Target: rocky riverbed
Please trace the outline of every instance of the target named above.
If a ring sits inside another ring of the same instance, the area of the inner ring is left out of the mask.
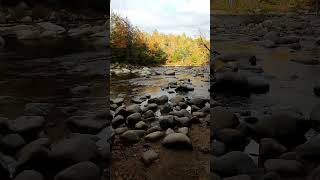
[[[111,133],[109,111],[109,91],[107,81],[109,77],[109,63],[110,53],[108,49],[101,51],[92,48],[83,50],[81,46],[77,46],[66,41],[48,46],[46,43],[42,44],[38,41],[37,48],[24,45],[20,50],[6,47],[0,53],[0,65],[1,71],[0,82],[0,176],[2,180],[13,179],[31,179],[35,180],[48,179],[72,179],[84,176],[94,180],[109,178],[109,162],[111,157],[110,146]],[[72,44],[74,48],[67,48]],[[43,53],[38,51],[48,52]]]
[[[213,61],[211,71],[215,73],[211,80],[211,96],[212,100],[211,107],[211,163],[210,168],[211,172],[210,179],[254,179],[319,179],[319,149],[318,116],[320,100],[318,96],[319,58],[319,18],[313,15],[295,14],[275,14],[271,15],[212,15],[211,35],[215,54],[211,56]]]
[[[112,178],[119,179],[207,179],[209,174],[209,164],[208,159],[210,130],[208,125],[210,120],[209,87],[209,66],[197,67],[167,67],[139,68],[130,66],[112,65],[111,90],[111,102],[110,106],[113,116],[112,124],[114,131],[114,141],[112,147]]]

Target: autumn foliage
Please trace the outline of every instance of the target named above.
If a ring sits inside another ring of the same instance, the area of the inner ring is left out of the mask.
[[[113,13],[111,15],[111,27],[110,40],[113,56],[113,61],[132,64],[153,65],[158,64],[181,65],[202,65],[208,63],[209,59],[209,49],[210,45],[208,40],[200,36],[196,38],[187,37],[185,34],[179,35],[158,33],[156,30],[151,33],[144,32],[131,24],[129,20]]]

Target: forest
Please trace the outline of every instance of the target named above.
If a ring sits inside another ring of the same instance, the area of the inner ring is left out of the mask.
[[[317,7],[317,0],[211,0],[211,10],[226,10],[236,12],[249,11],[254,12],[258,10],[263,12],[274,11],[294,11],[300,9],[304,9],[308,10],[315,11]]]
[[[112,12],[110,22],[110,45],[112,49],[113,58],[113,62],[146,65],[160,65],[158,64],[174,65],[191,66],[207,64],[209,61],[209,50],[210,44],[209,40],[203,37],[200,31],[198,37],[194,38],[190,37],[185,34],[178,35],[174,34],[164,34],[155,30],[151,33],[141,31],[138,27],[132,25],[128,18],[121,17],[121,16]]]

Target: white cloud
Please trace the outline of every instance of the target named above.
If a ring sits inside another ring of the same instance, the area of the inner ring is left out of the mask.
[[[199,29],[205,34],[209,34],[210,28],[210,0],[111,0],[111,9],[115,12],[120,14],[120,15],[128,17],[131,22],[135,25],[141,28],[142,30],[150,32],[156,29],[160,32],[167,33],[173,33],[180,34],[184,32],[190,36],[194,36],[199,34]]]

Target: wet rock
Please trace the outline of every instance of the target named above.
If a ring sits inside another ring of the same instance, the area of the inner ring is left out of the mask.
[[[146,140],[151,141],[156,141],[160,139],[165,136],[164,132],[158,131],[154,132],[151,133],[146,136],[145,137]]]
[[[191,142],[189,138],[185,135],[181,133],[173,133],[168,135],[163,139],[162,144],[163,146],[167,148],[176,148],[189,149],[193,149],[192,143]]]
[[[125,132],[121,135],[121,140],[128,144],[133,144],[139,142],[142,136],[142,132],[144,133],[143,129],[142,131],[136,130],[129,130]]]
[[[36,132],[41,129],[44,125],[46,121],[45,120],[42,116],[21,116],[16,119],[12,121],[9,122],[10,129],[14,132],[25,134],[33,133]]]
[[[230,111],[225,108],[221,107],[215,107],[213,108],[212,109],[212,118],[213,122],[212,124],[215,128],[219,129],[226,128],[231,128],[236,127],[239,123],[239,121],[237,117],[234,113]]]
[[[295,177],[296,175],[300,175],[304,173],[303,165],[299,162],[295,160],[274,159],[268,159],[270,160],[266,160],[266,161],[264,164],[265,169],[269,172],[270,171],[278,173],[280,175]]]
[[[154,103],[149,103],[151,104],[148,104],[146,108],[148,109],[146,110],[152,110],[154,112],[157,110],[158,106],[158,105]]]
[[[180,127],[182,128],[178,128],[177,132],[180,133],[187,135],[188,135],[189,129],[186,127]]]
[[[1,146],[1,150],[2,148],[5,152],[12,153],[16,152],[20,147],[24,146],[26,142],[25,141],[19,134],[10,134],[3,137],[0,142]]]
[[[316,180],[320,178],[320,166],[317,167],[311,171],[312,172],[308,175],[307,180]]]
[[[25,105],[24,114],[27,115],[44,116],[48,115],[48,114],[53,107],[53,105],[48,103],[29,103]]]
[[[142,120],[141,114],[139,113],[134,113],[130,115],[129,115],[126,120],[127,125],[131,127],[134,127],[136,123],[137,123]]]
[[[159,123],[161,128],[165,130],[166,129],[170,128],[174,128],[175,127],[175,123],[174,119],[175,119],[173,116],[169,115],[167,116],[160,116],[159,119]]]
[[[24,17],[20,20],[22,23],[28,23],[32,22],[32,17],[28,16],[26,16]]]
[[[9,120],[7,118],[1,117],[0,118],[0,133],[2,134],[6,134],[10,131],[9,124]]]
[[[133,105],[129,105],[126,110],[128,111],[126,112],[133,113],[137,113],[141,112],[141,110],[140,106],[136,104],[131,104]]]
[[[95,142],[99,139],[94,139],[93,136],[79,134],[79,135],[76,134],[71,137],[63,140],[55,144],[52,144],[51,147],[50,156],[53,161],[59,164],[60,168],[62,166],[67,166],[76,163],[92,160],[96,159],[98,156],[98,148]],[[66,164],[61,164],[61,162],[63,162]]]
[[[287,148],[275,140],[271,138],[264,138],[260,140],[259,152],[260,158],[265,159],[275,158],[276,157],[287,151]]]
[[[125,123],[125,120],[123,116],[121,115],[117,115],[112,121],[112,125],[113,127],[117,127],[120,126],[120,125]]]
[[[148,166],[151,164],[152,164],[152,162],[159,158],[159,155],[153,150],[149,150],[145,152],[142,154],[142,160],[145,165]]]
[[[32,170],[25,170],[23,171],[16,176],[13,180],[32,180],[30,179],[35,180],[44,180],[44,178],[42,174],[36,171]]]
[[[114,104],[118,104],[118,105],[123,103],[124,102],[124,98],[116,98],[114,99],[110,99],[110,101]]]
[[[248,143],[248,140],[246,136],[240,131],[236,129],[226,128],[224,129],[220,129],[215,132],[215,136],[217,140],[223,142],[229,150],[243,150]]]
[[[279,44],[289,44],[298,43],[300,42],[300,38],[296,36],[285,36],[280,38],[279,38],[277,42]]]
[[[200,109],[200,108],[194,105],[191,106],[191,111],[194,112],[201,110]]]
[[[101,172],[98,166],[91,162],[87,161],[83,162],[82,162],[69,167],[60,172],[55,176],[54,180],[99,180],[100,178],[100,174]]]
[[[220,156],[226,153],[226,149],[227,151],[225,144],[219,141],[214,140],[214,141],[211,142],[211,154],[215,156]]]
[[[148,126],[145,122],[141,121],[139,121],[135,126],[136,129],[144,129],[144,130],[148,128]]]
[[[168,70],[163,73],[166,75],[171,75],[169,76],[174,75],[175,75],[175,71],[171,70]]]
[[[193,112],[192,115],[198,117],[198,118],[202,118],[206,116],[206,114],[202,112]]]
[[[145,112],[142,116],[144,119],[151,118],[151,117],[155,117],[154,112],[151,110],[149,110]]]
[[[218,176],[218,175],[214,173],[210,173],[210,177],[209,180],[221,180],[220,176]]]
[[[287,153],[283,153],[283,154],[279,156],[279,159],[296,160],[297,158],[297,153],[295,152],[285,152]]]
[[[90,35],[91,33],[92,35],[92,30],[90,25],[83,25],[83,26],[71,29],[69,29],[68,34],[70,37],[75,38],[79,38]]]
[[[254,173],[257,169],[257,167],[251,158],[246,153],[239,151],[233,151],[219,157],[212,157],[211,161],[210,162],[210,167],[213,172],[215,172],[220,175],[227,176],[233,176],[241,174],[250,174]]]
[[[40,38],[40,31],[37,29],[31,28],[33,29],[22,29],[15,32],[16,34],[17,39],[20,40],[35,40]]]
[[[255,56],[251,56],[250,58],[249,56],[249,61],[250,65],[254,66],[257,65],[257,58]]]
[[[222,179],[224,180],[251,180],[251,177],[247,175],[238,175],[236,176],[229,177],[227,178]]]

